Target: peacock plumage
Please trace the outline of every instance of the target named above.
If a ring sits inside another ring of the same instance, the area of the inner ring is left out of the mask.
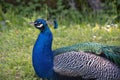
[[[116,50],[120,48],[118,47],[108,46],[96,43],[84,43],[78,44],[71,46],[60,48],[53,51],[52,50],[52,42],[53,38],[52,33],[49,28],[46,21],[43,19],[38,19],[34,22],[34,26],[41,31],[40,34],[39,34],[33,49],[32,59],[33,67],[37,75],[43,79],[43,80],[47,79],[48,80],[120,80],[120,68],[116,65],[117,64],[119,65],[120,54],[118,50]],[[55,22],[54,20],[55,27],[56,29],[57,25],[56,20]],[[117,59],[117,60],[115,59],[116,57]],[[117,63],[115,64],[113,63]]]
[[[110,46],[97,43],[91,42],[87,42],[85,43],[81,43],[70,46],[64,47],[54,50],[54,54],[55,56],[60,54],[63,53],[73,51],[80,52],[78,51],[89,52],[95,54],[95,55],[103,57],[111,61],[120,67],[120,46]]]

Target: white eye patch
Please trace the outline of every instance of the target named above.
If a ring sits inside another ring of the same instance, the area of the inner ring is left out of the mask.
[[[44,25],[42,24],[41,23],[40,25],[36,27],[40,28]]]

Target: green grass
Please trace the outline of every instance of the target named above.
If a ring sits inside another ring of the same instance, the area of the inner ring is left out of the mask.
[[[39,30],[35,29],[33,26],[28,24],[28,22],[33,21],[37,18],[42,16],[36,16],[35,12],[32,17],[28,17],[17,15],[12,12],[9,12],[4,15],[8,18],[7,19],[6,22],[8,23],[4,25],[0,24],[0,30],[1,28],[0,35],[0,80],[38,80],[38,79],[35,75],[32,65],[31,59],[32,53],[32,49],[38,34],[39,34]],[[59,21],[59,26],[57,30],[54,30],[53,27],[50,27],[54,37],[53,44],[53,49],[59,48],[65,46],[71,45],[76,43],[89,42],[96,42],[109,45],[119,45],[120,47],[120,31],[119,27],[117,28],[111,28],[109,29],[110,31],[105,30],[106,25],[102,25],[102,26],[98,24],[98,25],[93,26],[89,24],[85,23],[78,24],[74,24],[70,23],[68,27],[68,25],[64,25],[66,22],[69,23],[69,21],[64,21],[62,25],[61,25]],[[102,29],[99,29],[98,26],[102,27]]]

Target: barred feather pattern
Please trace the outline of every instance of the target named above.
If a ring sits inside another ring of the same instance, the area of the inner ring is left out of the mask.
[[[92,53],[96,55],[101,56],[111,61],[116,64],[120,67],[120,46],[109,46],[97,43],[93,42],[89,42],[85,43],[81,43],[70,46],[59,48],[53,51],[54,55],[54,56],[58,55],[62,53],[73,51],[78,52],[80,51]]]
[[[55,72],[60,74],[61,75],[71,76],[75,77],[80,76],[84,79],[86,80],[92,78],[98,80],[120,80],[120,68],[108,60],[104,58],[100,57],[90,53],[81,52],[77,52],[73,51],[72,52],[68,52],[55,56],[54,61],[54,68],[53,68]]]

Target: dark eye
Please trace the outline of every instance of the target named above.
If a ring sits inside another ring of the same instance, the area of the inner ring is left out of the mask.
[[[35,21],[34,26],[38,26],[42,23],[39,22],[36,22]]]
[[[34,26],[37,26],[37,22],[34,22]]]

